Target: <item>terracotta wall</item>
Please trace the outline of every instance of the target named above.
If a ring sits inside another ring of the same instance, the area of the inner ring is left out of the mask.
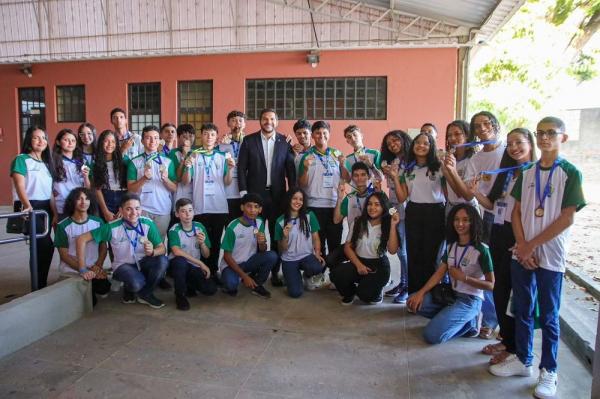
[[[56,85],[85,84],[86,116],[100,130],[110,128],[109,111],[115,107],[127,108],[127,83],[161,82],[161,122],[177,122],[177,81],[182,80],[198,80],[211,79],[213,83],[213,117],[216,124],[224,130],[226,114],[233,109],[245,109],[245,80],[257,78],[364,76],[388,76],[387,120],[356,122],[366,134],[366,146],[379,148],[384,132],[397,128],[403,129],[417,128],[425,121],[433,122],[441,128],[454,118],[457,72],[457,49],[404,49],[400,50],[364,50],[323,52],[318,67],[312,68],[306,61],[306,52],[263,53],[199,56],[190,56],[33,64],[33,75],[30,79],[20,71],[20,65],[0,65],[0,170],[6,171],[0,175],[0,187],[6,187],[0,193],[0,204],[11,203],[8,172],[11,161],[19,150],[18,87],[45,87],[47,129],[52,141],[57,132],[64,127],[76,128],[79,123],[56,123]],[[342,128],[355,121],[339,120],[332,122],[332,145],[349,153],[349,149],[342,136]],[[279,131],[290,133],[294,121],[280,121]],[[252,132],[258,129],[257,121],[248,121],[246,132]]]

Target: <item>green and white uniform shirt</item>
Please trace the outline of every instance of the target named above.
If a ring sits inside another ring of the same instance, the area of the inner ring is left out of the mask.
[[[288,249],[280,255],[283,261],[295,261],[300,260],[314,253],[312,238],[312,233],[318,232],[320,229],[318,221],[312,210],[305,216],[307,218],[309,231],[308,237],[300,230],[300,221],[297,217],[286,221],[292,225],[288,238]],[[286,223],[285,216],[283,214],[276,220],[274,236],[275,241],[279,241],[283,239],[283,230]]]
[[[578,211],[586,205],[582,188],[582,176],[580,171],[572,164],[566,160],[559,158],[549,181],[552,168],[540,168],[540,185],[539,192],[541,197],[548,182],[549,186],[549,194],[545,199],[543,205],[543,216],[535,216],[536,209],[540,206],[536,191],[536,170],[537,162],[524,168],[516,182],[511,194],[516,200],[520,201],[521,221],[524,230],[525,240],[529,241],[538,235],[557,219],[564,208],[575,206]],[[537,247],[534,252],[540,266],[545,269],[557,272],[565,272],[565,264],[568,251],[569,227],[554,238]]]
[[[194,213],[198,215],[207,213],[214,214],[225,214],[229,212],[226,198],[224,178],[228,172],[228,167],[226,161],[225,154],[219,151],[215,150],[208,153],[203,150],[195,150],[195,160],[192,164],[190,172],[192,176]]]
[[[54,245],[58,248],[67,248],[69,254],[77,259],[76,248],[76,239],[83,234],[103,226],[103,221],[99,218],[89,214],[87,221],[80,223],[76,222],[70,217],[63,219],[57,226],[55,233]],[[90,241],[86,243],[85,252],[85,266],[90,267],[94,265],[98,259],[98,243],[94,241]],[[66,272],[77,273],[79,271],[73,270],[68,264],[61,260],[59,266],[59,271],[62,273]]]
[[[377,259],[381,257],[378,250],[381,240],[382,233],[381,224],[373,225],[368,220],[367,225],[367,233],[359,237],[354,248],[355,253],[361,258],[370,259]],[[349,225],[349,229],[346,242],[351,242],[354,226],[354,222]]]
[[[360,161],[364,162],[363,158],[367,158],[370,162],[372,168],[380,168],[381,155],[379,151],[372,149],[366,148],[362,148],[346,157],[345,166],[349,173],[351,173],[352,167],[355,163]]]
[[[409,195],[408,196],[410,201],[416,203],[445,203],[445,197],[441,186],[442,173],[441,168],[436,172],[430,172],[427,166],[420,166],[416,165],[412,170],[405,170],[400,179],[401,182],[407,185]]]
[[[393,207],[397,210],[401,220],[405,219],[405,203],[400,204],[397,197],[395,189],[395,180],[386,175],[386,179],[389,190],[389,199]],[[391,162],[381,161],[379,166],[389,165],[393,169],[394,169],[398,172],[398,176],[402,176],[404,172],[404,165],[398,157],[395,157]]]
[[[448,268],[455,267],[460,267],[464,274],[472,279],[485,280],[485,273],[493,272],[493,265],[489,247],[483,243],[478,246],[469,245],[467,246],[461,246],[456,243],[452,243],[446,250],[441,260],[448,265]],[[484,295],[483,290],[474,287],[462,281],[451,279],[454,291],[465,294],[480,297],[483,301]]]
[[[184,185],[181,181],[177,181],[177,188],[173,196],[173,209],[174,211],[175,203],[181,198],[192,199],[192,189],[193,187],[191,182]],[[179,147],[170,151],[169,157],[173,163],[175,171],[177,171],[181,163],[184,162],[184,155]]]
[[[33,158],[27,154],[20,154],[13,160],[10,171],[11,175],[15,173],[19,174],[25,177],[25,194],[29,200],[46,201],[51,199],[52,193],[52,176],[46,164]],[[19,201],[19,198],[13,184],[13,201]]]
[[[476,177],[480,172],[498,169],[500,165],[502,157],[506,148],[506,143],[500,143],[496,149],[486,152],[482,150],[472,155],[469,160],[465,170],[465,179],[470,180]],[[481,193],[487,196],[491,190],[497,175],[488,175],[486,174],[482,176],[478,186]]]
[[[150,168],[152,171],[152,178],[146,181],[141,189],[140,198],[140,202],[143,210],[147,212],[159,215],[169,215],[172,209],[172,201],[171,192],[167,189],[163,183],[161,175],[161,170],[167,170],[168,177],[172,182],[176,182],[176,174],[174,165],[171,159],[159,153],[148,154],[143,153],[131,159],[127,167],[127,181],[136,181],[143,177],[145,168]]]
[[[259,217],[255,221],[256,225],[252,224],[245,224],[239,217],[229,223],[225,230],[221,245],[221,249],[226,252],[230,252],[235,262],[239,264],[245,262],[258,251],[258,245],[255,230],[264,234],[265,228],[265,224],[263,218]],[[219,265],[220,272],[228,266],[223,258]]]
[[[361,195],[357,191],[353,191],[353,192],[347,195],[342,201],[340,209],[342,216],[347,217],[347,223],[350,224],[357,218],[361,215],[365,205],[368,196],[368,192],[365,191],[365,193]]]
[[[61,181],[54,181],[53,186],[53,190],[55,198],[55,203],[58,214],[62,214],[64,210],[64,205],[67,197],[72,190],[78,187],[84,187],[84,180],[81,172],[81,168],[84,162],[62,156],[63,167],[65,172],[65,178]]]
[[[448,198],[448,202],[452,204],[458,204],[462,203],[471,202],[472,201],[467,201],[462,197],[455,193],[450,184],[447,184],[445,177],[442,177],[442,181],[445,188],[446,187]],[[469,158],[465,158],[456,161],[456,171],[459,177],[463,182],[467,181],[466,177],[465,179],[467,167],[469,163]]]
[[[125,151],[122,155],[126,163],[127,163],[131,160],[144,152],[144,148],[141,142],[142,137],[138,134],[128,131],[125,136],[123,140],[117,139],[117,145],[121,146],[127,140],[132,137],[134,142],[132,146],[129,147],[127,151]]]
[[[98,228],[90,232],[95,242],[99,243],[104,242],[109,242],[111,246],[114,256],[112,266],[113,272],[123,264],[138,264],[139,260],[145,257],[143,242],[148,239],[155,247],[159,245],[163,242],[157,227],[151,219],[144,217],[139,217],[137,227],[138,231],[133,227],[129,225],[121,218],[111,222],[102,225]],[[140,234],[139,230],[143,231]]]
[[[191,230],[185,230],[182,225],[178,223],[171,227],[168,232],[168,246],[170,251],[174,246],[178,247],[186,253],[196,259],[201,259],[201,252],[200,245],[197,240],[197,233],[203,233],[205,236],[205,243],[208,248],[211,248],[211,243],[209,239],[207,231],[202,223],[193,221]],[[171,251],[168,258],[171,259],[175,257],[175,256]]]
[[[308,198],[307,204],[309,207],[322,208],[334,208],[337,200],[337,189],[341,179],[340,166],[338,157],[342,154],[337,150],[329,146],[325,153],[321,153],[313,146],[310,150],[305,153],[301,160],[299,167],[299,177],[304,173],[304,160],[312,154],[315,158],[308,170],[308,184],[306,191]]]
[[[230,185],[225,186],[226,199],[236,199],[241,198],[239,191],[238,180],[238,168],[237,163],[240,149],[241,145],[241,141],[239,142],[231,140],[231,143],[222,143],[218,146],[218,150],[223,153],[228,153],[235,161],[236,165],[233,167],[231,175],[232,177],[232,181]]]

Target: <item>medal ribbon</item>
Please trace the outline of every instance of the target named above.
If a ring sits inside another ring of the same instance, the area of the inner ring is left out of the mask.
[[[558,158],[552,164],[544,189],[542,194],[541,191],[541,173],[540,160],[536,164],[536,168],[535,172],[536,184],[535,186],[536,190],[536,195],[539,204],[538,208],[544,209],[544,205],[545,199],[549,196],[550,192],[550,185],[551,181],[554,171],[562,159]]]

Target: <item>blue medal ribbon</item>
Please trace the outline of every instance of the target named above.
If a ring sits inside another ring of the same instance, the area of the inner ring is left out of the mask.
[[[536,168],[535,172],[536,184],[535,186],[536,190],[536,197],[538,200],[538,209],[541,209],[542,215],[543,217],[543,212],[545,199],[549,196],[551,187],[550,185],[551,181],[554,171],[562,159],[558,158],[553,162],[550,170],[543,192],[541,192],[541,173],[540,160],[536,164]]]
[[[330,148],[327,148],[326,152],[324,154],[320,153],[315,147],[315,151],[314,151],[322,165],[326,170],[327,174],[331,173],[329,167],[328,159],[330,154]],[[325,159],[323,159],[323,156],[325,156]]]
[[[182,230],[187,237],[195,237],[196,235],[196,228],[194,222],[192,222],[192,235],[189,235],[188,232],[183,229],[183,224],[182,226]]]
[[[150,154],[144,153],[144,156],[145,162],[153,161],[158,164],[161,165],[162,165],[162,160],[159,153],[158,152]]]
[[[458,242],[455,244],[454,251],[454,267],[456,268],[460,268],[461,266],[462,261],[468,250],[471,245],[469,244],[464,248],[460,257],[461,258],[457,258],[457,254],[459,245]],[[453,284],[454,288],[456,288],[457,282],[455,279]]]
[[[496,144],[500,141],[497,140],[488,140],[484,141],[481,141],[469,142],[461,144],[454,145],[450,148],[454,149],[464,147],[466,148],[478,146],[479,145]]]
[[[234,141],[232,139],[231,143],[234,156],[237,161],[239,153],[241,144],[240,142]]]
[[[203,158],[205,173],[205,180],[207,177],[209,181],[210,179],[210,173],[212,165],[214,162],[214,152],[210,155],[209,156],[209,161],[207,164],[206,157],[206,152],[202,153],[201,151],[202,158]]]
[[[135,253],[137,246],[139,242],[139,237],[144,236],[144,232],[142,224],[138,220],[138,224],[134,227],[130,222],[123,220],[123,227],[126,235],[130,243],[133,250],[133,255],[137,263],[137,259]],[[127,230],[135,230],[135,236],[133,240],[131,238]]]

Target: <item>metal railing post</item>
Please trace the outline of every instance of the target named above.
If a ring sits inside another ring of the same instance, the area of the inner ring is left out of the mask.
[[[38,278],[37,247],[37,224],[35,211],[33,209],[30,211],[29,222],[29,230],[30,244],[30,263],[29,261],[31,280],[31,292],[38,290],[39,284]]]

